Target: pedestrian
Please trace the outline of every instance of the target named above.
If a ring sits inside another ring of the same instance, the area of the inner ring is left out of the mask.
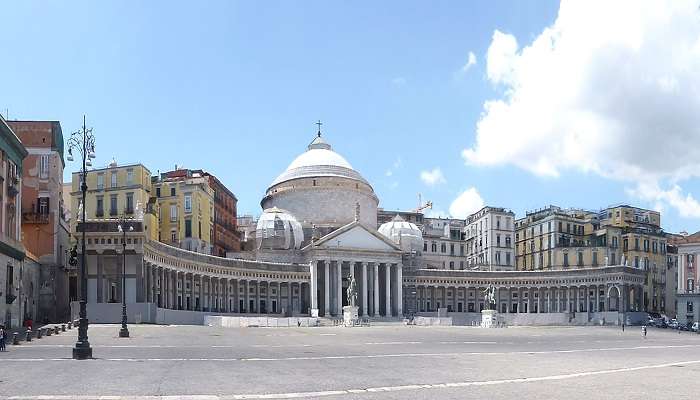
[[[647,329],[646,325],[643,325],[642,328],[642,334],[644,339],[646,339],[647,333]]]
[[[625,323],[623,320],[622,325],[622,331],[624,334],[625,330]]]
[[[5,343],[6,339],[6,332],[4,328],[4,326],[0,325],[0,351],[6,351],[6,347]]]

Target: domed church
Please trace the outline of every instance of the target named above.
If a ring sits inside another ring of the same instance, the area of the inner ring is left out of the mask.
[[[407,243],[414,243],[414,248],[421,249],[416,243],[416,235],[420,238],[420,230],[406,229],[395,231],[387,226],[388,237],[377,231],[377,212],[379,201],[370,183],[342,156],[324,138],[319,131],[304,152],[295,158],[289,165],[269,186],[260,204],[263,210],[256,227],[253,252],[244,257],[266,262],[309,264],[311,272],[311,293],[317,293],[311,299],[311,310],[317,309],[321,316],[342,315],[342,307],[347,304],[345,291],[352,277],[357,281],[359,310],[361,316],[402,315],[402,257]]]

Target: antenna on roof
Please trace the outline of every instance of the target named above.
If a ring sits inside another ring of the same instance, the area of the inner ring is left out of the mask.
[[[322,123],[319,119],[316,124],[318,125],[318,129],[317,133],[318,137],[321,137],[321,127]]]

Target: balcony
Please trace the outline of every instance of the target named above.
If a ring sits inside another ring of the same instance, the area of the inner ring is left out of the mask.
[[[125,214],[133,214],[134,212],[134,211],[133,207],[128,207],[126,208],[125,209]]]
[[[24,212],[22,215],[22,222],[29,224],[49,224],[49,213]]]
[[[115,208],[111,209],[110,210],[110,216],[117,216],[118,214],[117,209]]]

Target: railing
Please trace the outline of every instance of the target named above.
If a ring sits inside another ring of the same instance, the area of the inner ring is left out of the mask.
[[[22,214],[22,219],[23,223],[36,224],[49,224],[49,215],[50,214],[46,213],[26,212]]]

